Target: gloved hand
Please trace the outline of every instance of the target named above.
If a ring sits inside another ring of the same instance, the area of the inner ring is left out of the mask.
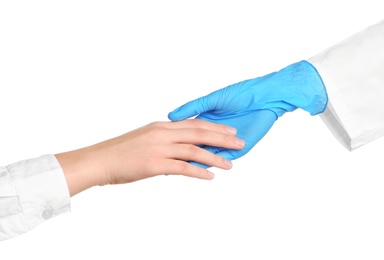
[[[308,111],[312,115],[316,115],[324,111],[328,100],[325,87],[321,78],[314,67],[308,61],[301,61],[290,65],[280,70],[261,77],[243,81],[215,91],[207,95],[189,102],[169,113],[168,118],[173,121],[183,120],[195,116],[199,119],[228,125],[234,127],[238,130],[237,136],[247,142],[243,150],[233,150],[216,147],[203,146],[204,148],[229,160],[233,160],[241,157],[250,151],[269,130],[273,125],[276,120],[286,112],[291,112],[298,108]],[[194,163],[204,168],[209,167],[205,165]]]

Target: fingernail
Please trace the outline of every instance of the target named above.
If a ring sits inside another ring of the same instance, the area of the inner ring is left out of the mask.
[[[209,171],[207,171],[208,173],[209,178],[212,179],[214,178],[214,173],[213,173]]]
[[[245,143],[242,139],[236,138],[235,137],[235,142],[238,146],[242,147],[246,144]]]
[[[225,126],[226,129],[228,133],[232,134],[236,134],[237,133],[237,129],[229,126]]]
[[[225,159],[224,162],[227,167],[231,168],[232,166],[232,162],[228,160]]]

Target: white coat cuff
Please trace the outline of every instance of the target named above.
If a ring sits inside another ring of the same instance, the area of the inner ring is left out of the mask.
[[[384,20],[355,34],[341,42],[329,48],[308,60],[317,70],[322,78],[328,94],[328,105],[324,113],[320,115],[323,121],[335,136],[347,149],[352,150],[370,142],[384,135]]]
[[[13,205],[13,210],[9,210],[8,216],[2,216],[0,223],[0,240],[17,236],[32,229],[50,218],[70,211],[70,197],[65,177],[62,169],[54,155],[45,155],[40,157],[18,162],[5,167],[9,175],[10,183],[12,187],[8,188],[10,192],[14,190],[17,196],[10,196],[17,205]]]

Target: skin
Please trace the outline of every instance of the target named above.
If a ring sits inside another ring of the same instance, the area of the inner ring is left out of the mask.
[[[208,170],[193,165],[187,162],[192,161],[227,170],[232,169],[232,162],[198,147],[197,144],[216,146],[231,149],[240,150],[244,148],[246,142],[236,137],[236,129],[223,125],[196,119],[177,122],[155,122],[129,132],[120,136],[84,148],[57,154],[55,155],[63,169],[71,197],[94,186],[98,186],[128,183],[148,178],[166,174],[182,175],[201,179],[210,180],[214,178],[214,174]]]

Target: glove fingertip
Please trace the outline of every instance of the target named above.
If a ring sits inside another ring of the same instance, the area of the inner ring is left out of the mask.
[[[187,105],[180,106],[182,107],[177,108],[173,111],[168,114],[168,118],[172,121],[179,121],[187,119],[195,115],[196,114],[185,106]]]
[[[168,119],[172,121],[178,121],[182,120],[182,118],[181,120],[177,114],[177,112],[173,111],[168,114]]]

